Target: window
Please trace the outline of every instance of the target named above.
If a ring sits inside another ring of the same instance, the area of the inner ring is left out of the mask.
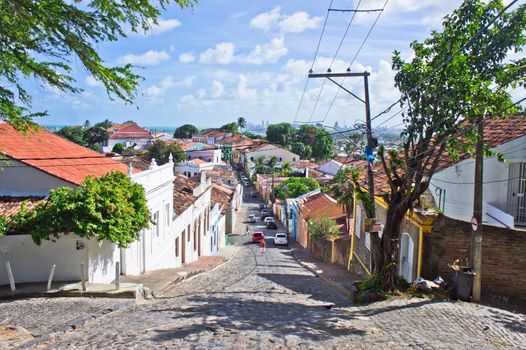
[[[169,227],[171,222],[170,207],[170,203],[166,203],[165,206],[165,208],[166,226]]]
[[[359,239],[360,237],[362,224],[362,220],[361,215],[362,217],[361,208],[361,207],[357,205],[356,209],[355,228],[355,234]]]
[[[254,161],[254,157],[250,157],[250,160],[253,161]]]
[[[179,238],[180,237],[176,238],[175,243],[175,254],[178,259],[179,255]]]
[[[297,161],[296,160],[295,156],[294,158],[293,156],[293,162]]]
[[[190,240],[191,225],[189,223],[187,229],[186,233],[187,232],[188,233],[187,238],[188,243]]]
[[[160,225],[159,220],[159,211],[156,211],[153,216],[154,226],[154,230],[156,234],[157,237],[159,237],[159,229]]]
[[[284,159],[281,157],[280,156],[279,161],[282,161]]]
[[[365,232],[365,246],[369,251],[371,248],[370,234],[369,232]]]

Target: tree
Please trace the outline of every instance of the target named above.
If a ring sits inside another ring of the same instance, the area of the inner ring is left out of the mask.
[[[237,125],[239,130],[241,131],[242,130],[246,127],[247,123],[245,118],[243,117],[239,117],[237,121]]]
[[[51,191],[48,199],[43,201],[31,210],[26,210],[23,206],[19,212],[13,216],[8,224],[8,228],[15,232],[24,232],[30,234],[35,243],[39,245],[45,240],[59,239],[61,234],[72,232],[81,237],[92,238],[99,240],[108,240],[123,248],[140,238],[141,230],[148,227],[150,216],[143,187],[139,184],[134,183],[123,173],[115,171],[99,178],[89,176],[75,189],[68,187],[61,187]]]
[[[184,152],[181,147],[178,143],[174,143],[168,144],[161,140],[156,140],[151,144],[147,147],[148,155],[148,159],[151,160],[155,158],[157,164],[162,165],[168,162],[170,154],[172,154],[173,160],[175,163],[182,161],[186,158]]]
[[[112,149],[112,152],[122,154],[122,152],[123,152],[125,148],[123,144],[119,143],[118,143],[114,145]]]
[[[106,130],[114,126],[114,123],[108,119],[106,119],[101,122],[95,124],[94,127],[98,127],[102,128]]]
[[[193,125],[189,124],[184,124],[176,129],[174,133],[174,138],[184,139],[188,139],[192,138],[193,135],[198,133],[199,132],[198,128]]]
[[[93,146],[94,145],[99,145],[104,142],[108,140],[109,136],[109,132],[105,129],[99,126],[94,126],[92,127],[84,130],[83,135],[84,143],[89,147]]]
[[[97,50],[103,42],[113,42],[126,36],[126,31],[148,30],[156,24],[163,10],[173,1],[168,0],[152,1],[124,1],[102,0],[83,2],[75,1],[50,0],[46,1],[1,1],[0,28],[2,28],[2,48],[0,52],[0,76],[2,83],[0,90],[0,119],[8,122],[18,128],[24,128],[31,125],[34,117],[45,115],[45,112],[31,113],[31,95],[23,86],[28,78],[34,78],[46,85],[59,91],[69,93],[77,93],[81,91],[72,75],[73,67],[81,66],[96,80],[103,84],[110,98],[116,97],[128,103],[132,102],[141,77],[132,72],[132,65],[110,66],[105,65]],[[173,0],[182,8],[193,6],[197,0]]]
[[[286,147],[293,141],[295,134],[295,130],[293,126],[289,123],[281,123],[277,124],[272,124],[268,126],[266,132],[266,136],[267,140],[271,143],[278,144]]]
[[[330,188],[332,195],[344,209],[346,214],[346,224],[347,232],[350,232],[351,226],[351,219],[353,212],[354,208],[354,204],[355,186],[353,182],[348,180],[351,178],[355,178],[360,170],[357,168],[344,167],[339,170],[335,177],[331,180],[332,184]]]
[[[339,228],[337,225],[336,221],[326,216],[314,218],[309,220],[308,225],[308,229],[310,237],[317,237],[325,239],[328,238],[337,237],[340,235]]]
[[[278,159],[276,156],[272,156],[267,160],[266,164],[271,173],[275,172],[275,169],[278,163]]]
[[[219,130],[227,133],[234,134],[239,134],[238,125],[236,122],[232,122],[224,125],[219,128]]]
[[[274,194],[275,198],[282,199],[293,198],[297,197],[314,190],[320,188],[319,184],[315,180],[311,178],[297,177],[292,177],[276,185],[274,189]]]
[[[318,160],[325,160],[332,156],[334,148],[332,135],[323,128],[318,127],[310,125],[302,125],[297,131],[296,135],[297,141],[310,146],[312,149],[312,157]]]
[[[79,145],[85,146],[86,144],[84,140],[84,128],[80,126],[64,126],[64,127],[54,133]]]
[[[281,173],[286,176],[292,172],[292,164],[289,162],[283,162],[282,165],[281,169]]]
[[[405,214],[413,208],[414,204],[427,189],[442,156],[447,152],[449,157],[457,158],[460,153],[472,153],[479,138],[477,127],[483,119],[503,117],[516,112],[507,89],[518,85],[525,86],[526,58],[508,61],[507,54],[512,51],[521,51],[526,39],[526,3],[503,14],[504,5],[498,0],[484,2],[480,0],[465,0],[461,6],[444,19],[442,31],[433,31],[430,38],[412,43],[413,57],[410,62],[405,62],[398,51],[394,53],[393,68],[396,73],[395,82],[403,97],[401,103],[410,106],[404,116],[406,126],[402,134],[403,138],[402,151],[389,150],[379,147],[378,153],[382,168],[386,175],[390,190],[386,197],[388,205],[386,221],[381,240],[377,235],[371,235],[371,243],[373,250],[374,272],[380,274],[387,266],[396,266],[398,258],[400,227]],[[395,289],[396,269],[389,268],[383,285],[387,289]],[[486,144],[486,155],[491,154]],[[494,25],[485,29],[492,21]]]
[[[251,132],[247,131],[244,131],[242,134],[245,136],[250,137],[248,138],[255,139],[262,138],[262,136],[260,136]]]
[[[305,143],[299,142],[293,142],[291,146],[291,151],[294,153],[299,155],[301,159],[310,159],[310,158],[312,154],[312,148],[308,145],[303,144]]]

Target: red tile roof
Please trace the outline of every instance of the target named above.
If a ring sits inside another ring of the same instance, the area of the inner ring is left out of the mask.
[[[320,208],[322,208],[328,205],[338,204],[337,203],[337,201],[331,197],[324,193],[320,192],[320,193],[314,195],[310,197],[307,201],[303,203],[303,205],[306,209],[310,211],[314,211]]]
[[[193,195],[193,190],[200,184],[187,177],[177,174],[176,173],[174,182],[173,203],[173,207],[174,211],[177,215],[181,214],[197,200],[197,197]]]
[[[227,188],[223,186],[217,185],[219,184],[212,183],[212,188],[216,188],[215,189],[220,191],[229,195],[233,194],[233,190]]]
[[[198,158],[195,158],[191,160],[188,162],[192,162],[196,164],[206,164],[207,162],[203,160]]]
[[[54,176],[74,184],[80,184],[88,175],[97,176],[102,176],[113,170],[127,172],[127,166],[123,164],[90,149],[83,147],[54,134],[41,129],[33,131],[29,131],[25,134],[16,130],[10,125],[6,123],[0,123],[0,153]]]
[[[230,195],[225,192],[222,191],[212,185],[211,196],[211,202],[214,204],[218,204],[222,205],[221,212],[223,214],[225,213],[228,207],[228,205],[230,201]]]
[[[44,197],[38,197],[34,196],[24,197],[0,196],[0,217],[9,217],[17,213],[20,209],[23,202],[26,202],[26,209],[32,209],[36,207],[36,205],[44,199]]]
[[[110,139],[115,139],[136,138],[151,138],[151,133],[147,130],[139,126],[134,122],[129,121],[124,123],[115,125],[107,129],[108,132],[110,132]]]

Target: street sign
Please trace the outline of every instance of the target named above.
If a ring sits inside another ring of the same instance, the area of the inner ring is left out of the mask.
[[[476,232],[478,228],[478,221],[476,217],[474,215],[471,220],[472,228],[472,230]]]

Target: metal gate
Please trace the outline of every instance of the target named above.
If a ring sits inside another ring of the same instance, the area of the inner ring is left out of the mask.
[[[526,163],[511,163],[509,166],[508,198],[508,213],[514,217],[515,221],[515,225],[522,226],[526,226]]]

